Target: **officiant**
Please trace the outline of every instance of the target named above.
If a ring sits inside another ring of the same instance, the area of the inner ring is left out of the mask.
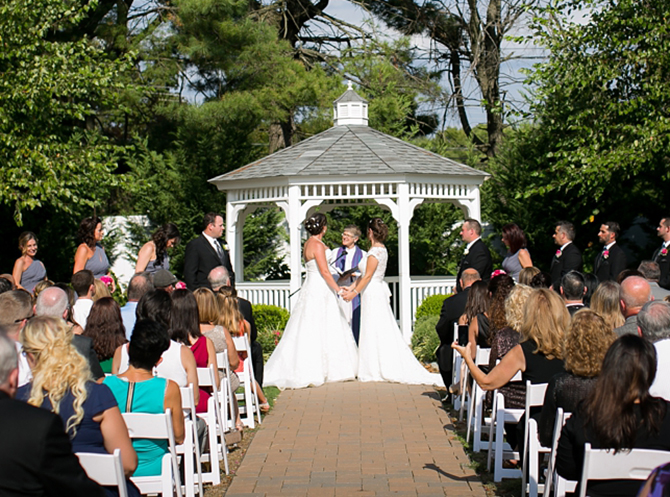
[[[347,225],[343,231],[342,236],[342,246],[338,249],[333,251],[334,256],[332,260],[331,265],[334,271],[333,277],[339,286],[349,286],[360,276],[361,271],[357,270],[358,266],[366,256],[366,252],[359,248],[357,244],[362,233],[356,225]],[[357,344],[359,340],[360,324],[360,295],[357,295],[351,302],[347,302],[342,299],[338,300],[352,329],[352,332]],[[350,272],[353,268],[354,272]]]

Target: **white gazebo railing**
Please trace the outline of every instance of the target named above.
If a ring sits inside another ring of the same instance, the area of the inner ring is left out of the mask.
[[[236,283],[236,288],[240,296],[248,300],[253,304],[275,305],[287,309],[290,313],[290,280],[277,280],[275,281],[249,282]],[[417,309],[426,297],[437,294],[452,294],[455,290],[457,279],[453,276],[417,276],[411,278],[410,289],[410,308],[413,323]],[[397,319],[399,319],[399,294],[399,277],[394,276],[385,278],[391,290],[391,306]]]

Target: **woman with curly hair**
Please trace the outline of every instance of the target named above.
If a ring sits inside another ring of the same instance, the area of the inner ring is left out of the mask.
[[[94,302],[89,315],[83,335],[92,338],[93,346],[101,366],[104,373],[111,374],[112,370],[113,357],[116,349],[127,342],[125,331],[121,315],[119,306],[113,298],[109,297],[104,297]]]
[[[546,393],[539,424],[539,433],[541,444],[547,447],[551,445],[556,413],[556,408],[561,407],[566,412],[574,412],[580,402],[591,393],[601,369],[603,359],[608,349],[617,337],[600,315],[591,310],[583,309],[576,313],[567,332],[563,346],[566,372],[555,375],[549,383]]]
[[[172,223],[166,223],[156,230],[153,234],[151,240],[143,245],[138,254],[135,273],[144,272],[152,274],[159,269],[170,270],[170,259],[167,250],[176,246],[180,240],[180,234],[178,228]]]
[[[116,448],[120,449],[123,468],[127,478],[134,473],[138,463],[137,456],[131,442],[116,400],[108,387],[92,381],[86,359],[78,353],[72,344],[72,335],[62,319],[51,317],[34,317],[26,325],[21,334],[24,353],[32,370],[33,380],[19,389],[17,398],[60,415],[72,443],[72,451],[77,452],[112,453]],[[128,490],[131,495],[140,495],[136,488],[128,481]]]
[[[103,231],[101,219],[96,216],[85,218],[81,221],[78,232],[78,236],[80,243],[75,254],[73,274],[84,269],[89,269],[97,280],[104,276],[108,276],[110,264],[104,249],[101,244],[104,232]]]
[[[613,281],[605,281],[600,284],[592,295],[590,309],[599,315],[603,318],[609,329],[613,330],[621,326],[626,322],[621,312],[620,303],[620,285]]]
[[[556,468],[559,475],[570,480],[580,481],[583,465],[585,444],[590,443],[594,448],[613,449],[614,453],[636,448],[670,451],[670,404],[661,398],[653,397],[649,391],[656,375],[657,359],[655,348],[649,341],[636,335],[627,334],[617,338],[606,352],[599,376],[591,392],[577,408],[562,430],[557,453]],[[636,496],[642,483],[636,480],[615,479],[589,481],[586,494],[593,497],[610,496]]]

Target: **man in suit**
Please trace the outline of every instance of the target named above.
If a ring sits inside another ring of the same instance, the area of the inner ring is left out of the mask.
[[[658,264],[653,261],[642,261],[638,267],[638,272],[646,279],[650,286],[654,300],[663,300],[666,296],[670,295],[670,291],[660,287],[658,283],[660,279],[660,269]]]
[[[211,212],[206,214],[203,219],[203,230],[201,235],[190,241],[186,246],[184,260],[184,279],[188,289],[192,291],[200,287],[209,287],[208,276],[211,270],[218,266],[224,266],[228,271],[233,286],[235,279],[228,252],[219,241],[224,229],[223,218],[220,214]]]
[[[452,381],[453,350],[451,347],[453,340],[454,325],[464,312],[469,292],[470,286],[475,282],[481,279],[477,269],[469,268],[462,272],[460,284],[463,289],[459,292],[444,300],[439,320],[436,326],[436,330],[441,343],[437,351],[438,366],[445,385],[448,388]],[[445,402],[449,400],[449,393],[448,392],[444,400]]]
[[[492,259],[488,248],[481,239],[481,225],[477,220],[471,219],[466,219],[463,224],[460,235],[466,246],[462,257],[457,276],[457,292],[462,290],[460,283],[462,273],[469,268],[476,269],[482,280],[488,283],[492,272]]]
[[[653,255],[652,260],[658,264],[660,269],[660,274],[659,285],[663,288],[670,289],[670,258],[669,254],[670,248],[670,216],[661,219],[657,231],[658,236],[663,240],[661,247],[657,248]]]
[[[582,272],[582,258],[581,251],[575,246],[573,242],[575,238],[575,229],[572,223],[565,221],[559,221],[556,225],[553,237],[556,244],[560,247],[556,252],[551,262],[550,272],[551,276],[552,284],[560,283],[561,278],[571,270]]]
[[[262,346],[257,341],[257,328],[254,319],[251,302],[237,295],[239,310],[244,318],[250,325],[250,342],[252,361],[254,371],[254,375],[258,383],[262,388],[263,380],[264,367]],[[229,274],[226,268],[222,266],[218,266],[211,270],[208,276],[208,281],[213,291],[216,292],[221,288],[231,286],[231,282]]]
[[[585,307],[583,300],[585,294],[587,290],[584,278],[582,274],[576,271],[570,271],[561,279],[560,288],[560,293],[566,303],[566,307],[572,317],[579,310]]]
[[[13,399],[18,387],[18,355],[12,340],[0,332],[0,495],[9,497],[20,496],[44,496],[101,497],[105,495],[103,489],[88,478],[72,451],[71,444],[64,430],[61,418],[52,412]]]
[[[58,318],[67,319],[69,302],[66,292],[60,288],[54,286],[44,289],[38,296],[34,308],[34,312],[36,316],[49,316]],[[94,380],[103,379],[105,375],[101,368],[97,354],[94,349],[92,339],[83,335],[73,334],[72,343],[80,354],[87,360]]]
[[[660,397],[670,402],[670,384],[667,380],[670,375],[670,303],[663,301],[654,300],[646,303],[642,308],[638,314],[637,319],[638,328],[640,335],[652,342],[656,350],[657,362],[657,372],[654,381],[649,390],[650,394],[655,397]]]
[[[13,339],[19,359],[18,370],[19,374],[18,379],[18,386],[20,387],[32,380],[32,373],[26,358],[22,351],[22,345],[20,341],[20,334],[27,321],[33,316],[32,299],[29,293],[21,290],[11,290],[4,293],[0,294],[0,326],[4,331],[8,338]]]
[[[607,281],[615,281],[620,272],[627,268],[627,258],[622,248],[618,245],[616,241],[620,233],[620,227],[618,223],[610,221],[601,225],[598,235],[599,242],[604,245],[603,251],[596,256],[594,264],[594,272],[600,282]]]
[[[349,286],[354,283],[357,277],[353,275],[342,278],[339,276],[344,272],[356,267],[366,255],[366,252],[359,248],[357,243],[360,238],[361,233],[358,227],[354,225],[349,225],[344,228],[342,235],[342,246],[337,250],[332,252],[334,258],[331,264],[331,272],[334,272],[333,277],[339,286]],[[360,296],[358,293],[350,302],[343,299],[338,299],[338,303],[343,310],[351,326],[353,335],[357,344],[359,343],[360,329]]]

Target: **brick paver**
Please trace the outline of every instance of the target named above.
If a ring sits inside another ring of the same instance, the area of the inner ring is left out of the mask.
[[[434,390],[430,387],[384,383],[345,382],[298,390],[286,390],[280,394],[271,415],[267,416],[255,436],[226,496],[312,496],[316,497],[408,495],[416,496],[485,497],[485,491],[479,479],[469,465],[468,458],[452,431],[453,427]]]

